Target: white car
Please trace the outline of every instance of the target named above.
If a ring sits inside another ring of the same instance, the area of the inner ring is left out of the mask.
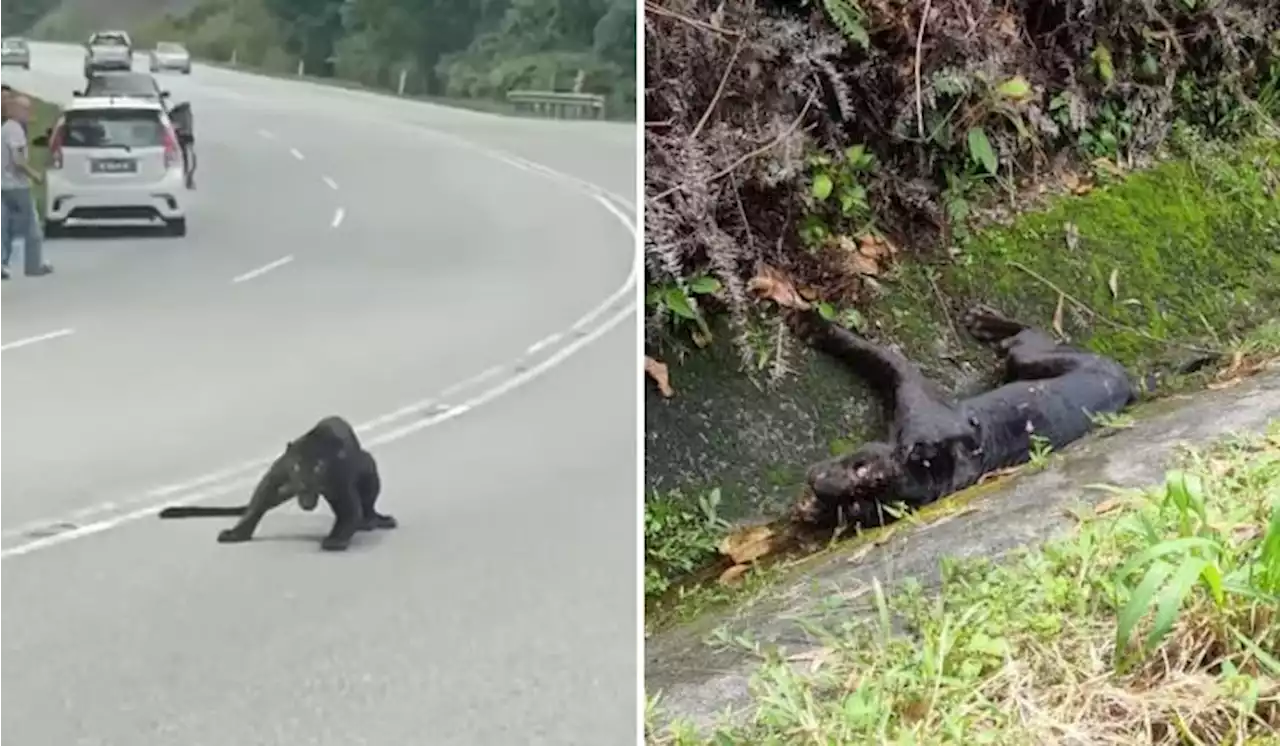
[[[185,187],[182,160],[174,127],[159,101],[124,97],[74,97],[54,125],[49,138],[50,163],[46,173],[47,193],[44,222],[46,236],[52,237],[79,225],[144,221],[153,224],[159,221],[170,235],[181,236],[186,234]]]
[[[191,58],[189,52],[183,45],[173,42],[162,41],[157,43],[149,55],[149,68],[152,73],[156,73],[171,70],[175,70],[187,75],[191,74]]]

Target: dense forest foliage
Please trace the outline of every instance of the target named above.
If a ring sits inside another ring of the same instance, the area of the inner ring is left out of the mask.
[[[198,57],[280,72],[292,72],[301,60],[308,74],[345,79],[377,87],[394,88],[405,71],[407,93],[458,98],[499,99],[510,89],[521,88],[571,90],[581,73],[582,91],[607,95],[611,117],[634,117],[635,101],[636,0],[475,0],[463,3],[446,0],[202,0],[168,3],[168,10],[127,19],[110,14],[113,5],[129,5],[131,0],[67,0],[34,27],[34,36],[80,41],[92,29],[85,26],[106,21],[129,29],[143,48],[160,39],[184,40]],[[36,5],[47,0],[11,0],[5,4],[6,29],[11,6]]]

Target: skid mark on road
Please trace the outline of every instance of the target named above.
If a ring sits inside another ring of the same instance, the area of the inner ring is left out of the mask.
[[[476,147],[479,152],[583,191],[617,218],[631,236],[632,263],[627,277],[623,284],[564,331],[554,333],[531,345],[522,355],[506,364],[493,366],[443,390],[440,394],[394,410],[355,427],[363,434],[374,432],[366,441],[370,446],[387,444],[452,419],[491,402],[550,371],[639,311],[635,296],[640,264],[637,248],[638,231],[636,220],[618,205],[634,210],[633,203],[597,186],[522,159],[517,163],[507,160],[508,156]],[[0,549],[0,560],[26,555],[145,518],[170,505],[200,502],[252,487],[259,479],[257,472],[274,460],[274,455],[245,462],[179,483],[160,487],[133,498],[103,502],[61,518],[38,521],[2,534],[4,538],[17,540],[17,545]],[[504,380],[454,405],[444,400],[505,374]],[[539,353],[555,350],[539,360]],[[392,425],[396,427],[379,432],[381,428]],[[106,516],[97,520],[88,520],[97,515]]]
[[[11,342],[0,344],[0,351],[6,351],[23,347],[68,336],[74,333],[75,329],[65,328],[59,330],[39,335],[24,338]]]
[[[273,270],[286,265],[294,260],[294,255],[288,255],[251,270],[235,277],[230,281],[233,283],[241,283],[261,276]]]

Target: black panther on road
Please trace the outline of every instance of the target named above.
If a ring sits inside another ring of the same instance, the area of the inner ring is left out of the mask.
[[[300,437],[288,443],[283,454],[276,459],[259,482],[247,504],[239,506],[174,506],[161,511],[160,518],[227,516],[241,516],[240,522],[218,534],[218,542],[231,543],[249,541],[261,520],[267,512],[295,498],[304,510],[312,511],[322,496],[336,515],[332,531],[320,543],[325,550],[345,550],[357,530],[394,529],[398,524],[392,516],[378,513],[375,506],[381,487],[376,461],[361,445],[351,425],[343,417],[325,417]]]

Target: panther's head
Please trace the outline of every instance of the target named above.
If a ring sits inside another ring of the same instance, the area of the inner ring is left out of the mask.
[[[793,520],[815,528],[831,528],[841,524],[872,526],[882,523],[881,509],[893,498],[894,486],[900,471],[893,457],[893,447],[885,443],[871,442],[850,453],[817,463],[808,470],[805,493],[792,510]]]
[[[317,506],[327,473],[328,459],[302,439],[288,442],[282,460],[284,482],[281,486],[281,491],[294,496],[304,511],[311,511]]]

